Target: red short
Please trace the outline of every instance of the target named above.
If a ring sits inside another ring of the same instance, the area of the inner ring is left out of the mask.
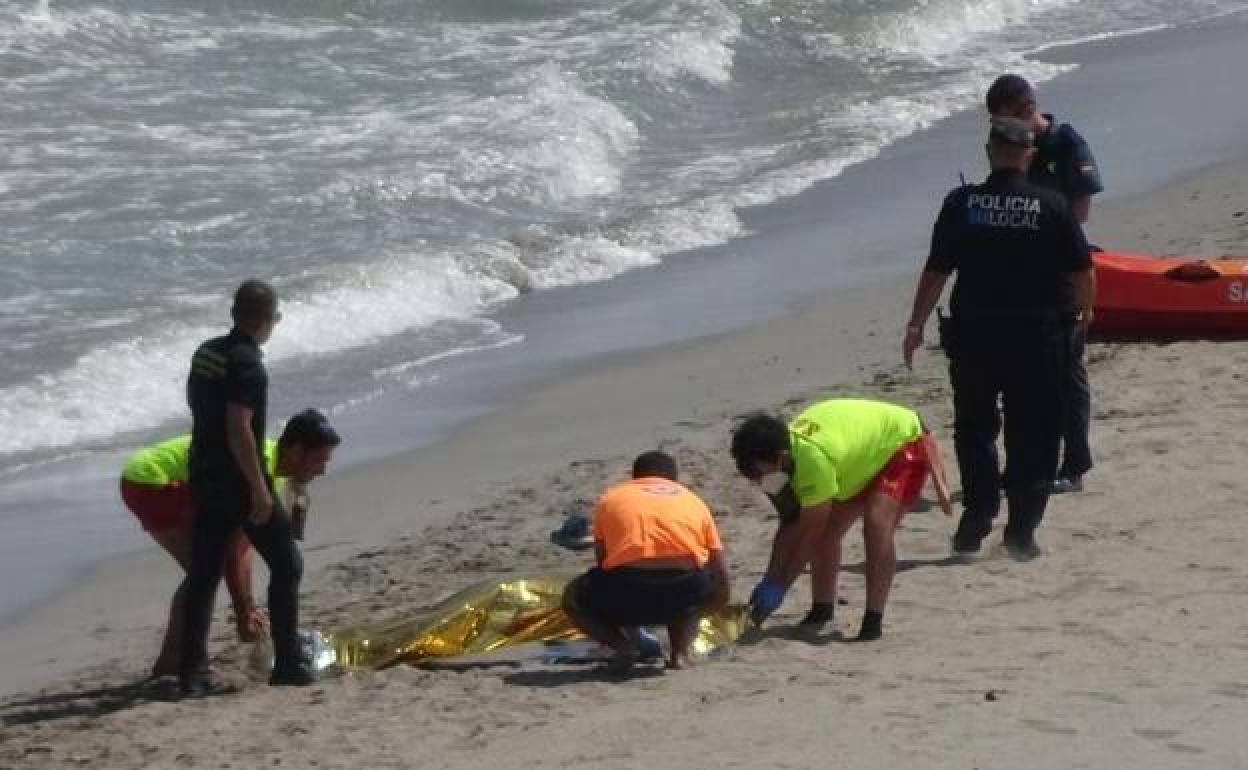
[[[916,439],[897,450],[886,465],[867,486],[862,492],[855,496],[854,501],[865,502],[868,498],[877,494],[883,494],[900,503],[905,511],[911,510],[917,502],[927,480],[929,472],[928,460],[923,445],[922,439]]]
[[[182,528],[190,528],[192,523],[192,503],[188,485],[176,482],[168,485],[151,485],[132,482],[122,478],[120,485],[121,497],[126,506],[135,514],[144,530],[151,532],[158,532]]]

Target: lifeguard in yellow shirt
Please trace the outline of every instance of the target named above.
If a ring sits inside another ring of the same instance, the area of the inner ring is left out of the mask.
[[[750,602],[755,622],[760,622],[779,608],[787,591],[807,565],[811,565],[813,606],[800,625],[818,630],[833,619],[843,536],[862,517],[866,556],[866,609],[857,639],[865,641],[881,638],[883,613],[896,570],[894,534],[902,515],[914,506],[931,471],[935,471],[938,498],[948,514],[951,510],[936,447],[914,411],[888,403],[855,399],[833,399],[810,406],[788,425],[773,416],[760,414],[749,417],[734,432],[731,449],[740,474],[760,485],[781,514],[766,575],[753,591]]]

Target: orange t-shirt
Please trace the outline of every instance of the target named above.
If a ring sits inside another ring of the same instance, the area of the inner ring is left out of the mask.
[[[722,544],[710,510],[700,498],[679,483],[656,477],[629,480],[611,488],[603,495],[593,513],[593,538],[603,544],[605,554],[601,567],[608,570],[646,559],[692,557],[700,567],[707,562],[711,551],[722,550]]]

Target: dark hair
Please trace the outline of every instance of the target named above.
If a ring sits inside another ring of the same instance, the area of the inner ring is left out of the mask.
[[[237,322],[251,323],[272,320],[276,314],[278,301],[276,292],[270,284],[257,279],[249,279],[240,284],[235,293],[231,313],[233,319]]]
[[[737,428],[732,436],[731,453],[736,463],[738,471],[747,478],[753,479],[756,474],[755,467],[758,462],[775,462],[780,454],[790,448],[789,432],[785,423],[770,415],[757,413],[748,416]]]
[[[661,451],[654,450],[642,453],[634,460],[632,471],[632,478],[659,477],[674,481],[678,481],[678,469],[675,460],[669,455]]]
[[[298,444],[307,448],[315,449],[327,446],[334,447],[341,443],[341,437],[330,424],[326,416],[317,410],[309,408],[291,417],[286,424],[278,443],[280,448]]]
[[[995,114],[1003,108],[1022,99],[1034,100],[1034,92],[1029,82],[1019,75],[1010,73],[999,76],[991,85],[986,93],[985,102],[989,114]]]

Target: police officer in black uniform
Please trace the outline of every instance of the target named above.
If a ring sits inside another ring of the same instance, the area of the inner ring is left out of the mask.
[[[297,633],[297,598],[303,563],[294,539],[290,517],[276,503],[273,479],[265,469],[264,454],[268,378],[260,348],[269,338],[279,318],[276,291],[263,281],[247,280],[237,288],[231,313],[235,325],[228,335],[207,340],[193,354],[186,392],[193,419],[188,484],[195,509],[191,562],[188,571],[179,687],[185,695],[200,695],[224,689],[206,670],[206,642],[228,545],[233,533],[241,527],[271,570],[268,598],[275,657],[271,685],[306,685],[316,679],[301,657]]]
[[[1040,113],[1034,90],[1027,80],[1016,74],[1004,74],[996,79],[986,92],[985,103],[991,117],[1015,117],[1029,124],[1035,133],[1036,152],[1028,170],[1028,178],[1036,184],[1060,192],[1065,198],[1077,220],[1084,225],[1088,220],[1091,196],[1104,190],[1099,168],[1087,143],[1070,124],[1058,122],[1051,113]],[[1082,477],[1093,465],[1089,440],[1090,416],[1090,387],[1084,359],[1086,336],[1076,328],[1070,339],[1066,414],[1063,425],[1063,457],[1053,488],[1054,493],[1082,490]]]
[[[951,299],[952,314],[941,337],[949,359],[955,411],[955,443],[961,474],[965,509],[953,542],[955,553],[977,553],[999,509],[1001,481],[995,442],[1003,417],[1007,463],[1004,478],[1009,514],[1003,542],[1016,558],[1033,558],[1040,553],[1033,534],[1043,515],[1058,462],[1061,419],[1064,409],[1068,340],[1074,326],[1090,323],[1094,285],[1088,246],[1078,221],[1058,194],[1029,182],[1025,175],[1034,154],[1034,133],[1028,124],[1010,117],[992,121],[987,149],[992,171],[985,183],[959,187],[947,195],[933,231],[930,255],[920,278],[903,345],[903,355],[908,366],[923,338],[923,329],[951,273],[958,272]]]

